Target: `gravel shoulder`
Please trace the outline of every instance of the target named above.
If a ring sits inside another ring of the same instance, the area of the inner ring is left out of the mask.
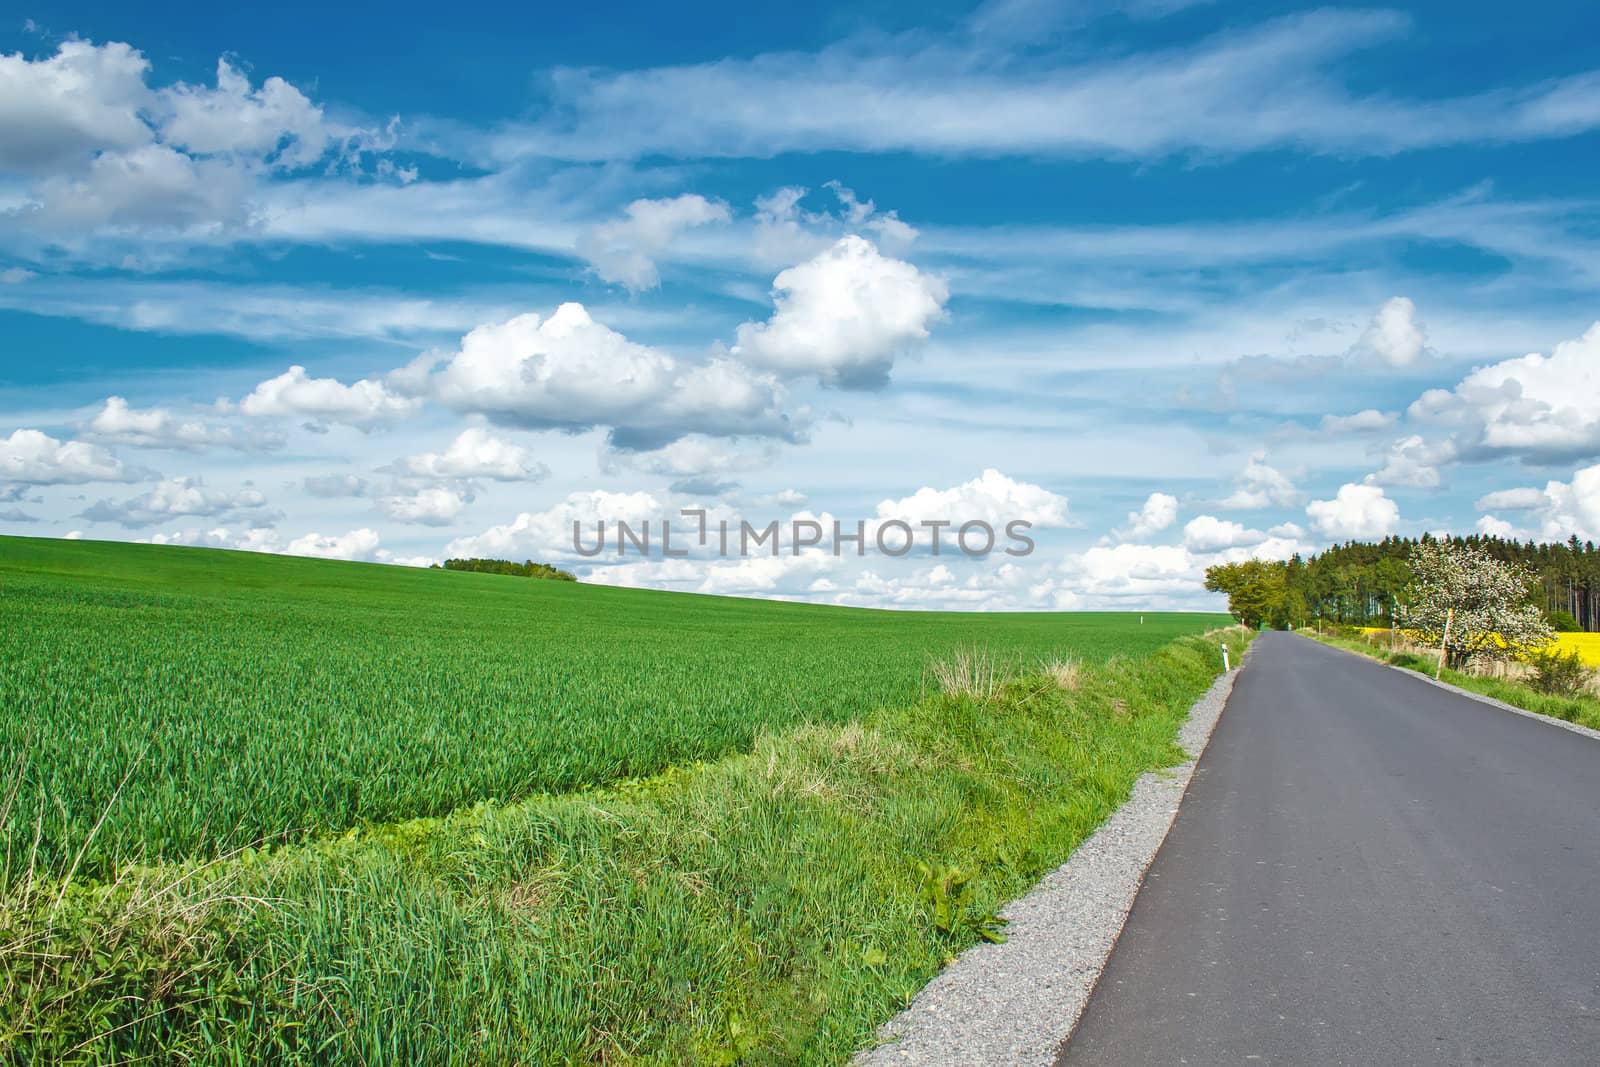
[[[1171,827],[1197,763],[1223,711],[1241,667],[1219,677],[1192,707],[1178,737],[1190,760],[1175,767],[1142,775],[1127,801],[1056,870],[1045,877],[1033,891],[1004,908],[1009,938],[1003,944],[980,944],[962,954],[919,993],[912,1005],[881,1029],[878,1046],[855,1056],[856,1067],[899,1065],[1050,1065],[1071,1033],[1120,934],[1144,876]]]

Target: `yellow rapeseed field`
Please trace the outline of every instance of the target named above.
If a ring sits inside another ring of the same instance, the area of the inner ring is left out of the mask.
[[[1575,649],[1584,663],[1594,667],[1600,667],[1600,633],[1562,633],[1558,635],[1557,648],[1564,654]]]
[[[1556,650],[1562,654],[1575,650],[1586,665],[1600,668],[1600,633],[1557,633]],[[1363,627],[1364,632],[1370,633],[1379,632],[1387,632],[1387,628]]]

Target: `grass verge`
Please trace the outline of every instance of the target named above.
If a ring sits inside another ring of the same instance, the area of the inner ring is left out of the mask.
[[[1174,731],[1219,670],[1218,637],[1182,639],[1149,655],[1077,667],[1070,687],[1039,671],[877,712],[855,723],[809,723],[760,737],[748,753],[602,789],[469,809],[191,865],[122,869],[111,882],[58,880],[15,871],[0,910],[0,1056],[15,1062],[104,1062],[446,1064],[559,1063],[841,1063],[960,950],[995,931],[992,914],[1050,870],[1124,800],[1141,772],[1181,761]],[[959,896],[939,894],[956,870],[965,881]],[[1250,637],[1237,629],[1225,635],[1236,656]]]
[[[1528,711],[1600,730],[1600,699],[1586,695],[1560,696],[1541,693],[1527,686],[1507,679],[1476,676],[1447,668],[1439,675],[1441,680],[1463,689],[1489,697]],[[1390,651],[1385,630],[1378,641],[1309,633],[1305,635],[1330,645],[1363,654],[1386,663],[1433,677],[1438,664],[1438,654],[1408,649]]]

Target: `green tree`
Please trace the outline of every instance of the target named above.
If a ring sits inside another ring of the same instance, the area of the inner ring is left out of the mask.
[[[1291,629],[1304,625],[1308,619],[1312,617],[1312,611],[1303,593],[1298,588],[1287,586],[1281,608],[1277,617],[1269,620],[1276,628]]]
[[[1285,567],[1283,563],[1257,560],[1248,560],[1243,562],[1213,565],[1205,571],[1205,586],[1208,590],[1225,593],[1229,599],[1229,612],[1245,626],[1254,629],[1270,619],[1275,621],[1282,616],[1285,600]]]
[[[544,563],[529,560],[519,564],[509,560],[474,558],[467,559],[453,558],[444,561],[443,569],[469,571],[524,577],[568,581],[577,581],[572,573]]]

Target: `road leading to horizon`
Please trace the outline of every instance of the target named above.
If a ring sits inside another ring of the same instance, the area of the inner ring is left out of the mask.
[[[1285,633],[1260,636],[1106,968],[1060,1064],[1600,1064],[1600,741],[1477,702],[1369,660]]]

